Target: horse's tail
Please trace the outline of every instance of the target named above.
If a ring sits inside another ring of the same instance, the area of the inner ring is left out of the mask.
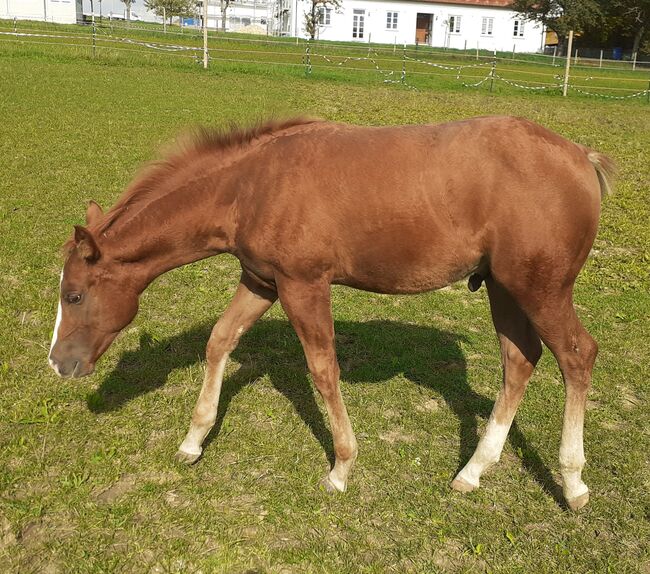
[[[616,171],[616,166],[614,161],[609,157],[603,154],[582,146],[581,146],[595,170],[599,181],[602,200],[605,196],[611,194],[613,190],[612,186]]]

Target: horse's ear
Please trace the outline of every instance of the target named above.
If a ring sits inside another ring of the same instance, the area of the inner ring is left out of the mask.
[[[85,227],[76,225],[74,227],[75,231],[74,236],[75,245],[79,253],[86,261],[91,262],[98,260],[100,256],[100,252],[95,240],[89,231]]]
[[[97,221],[103,216],[103,211],[99,204],[91,200],[88,204],[86,214],[86,225],[91,225]]]

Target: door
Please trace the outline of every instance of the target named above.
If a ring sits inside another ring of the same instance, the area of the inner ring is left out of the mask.
[[[430,45],[431,41],[431,35],[433,18],[433,14],[417,13],[416,24],[416,44],[425,44]]]

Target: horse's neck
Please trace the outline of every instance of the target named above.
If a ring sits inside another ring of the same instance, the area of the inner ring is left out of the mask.
[[[170,270],[207,257],[232,250],[235,222],[232,195],[214,189],[214,181],[206,178],[190,189],[169,193],[152,201],[134,216],[118,223],[109,235],[114,258],[128,265],[133,270],[134,278],[142,290],[158,276]]]

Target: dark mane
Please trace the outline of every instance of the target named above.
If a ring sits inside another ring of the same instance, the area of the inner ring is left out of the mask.
[[[307,125],[321,120],[305,117],[297,117],[285,120],[272,120],[255,124],[249,127],[243,127],[232,124],[225,128],[213,128],[199,127],[178,138],[173,147],[166,152],[163,158],[149,163],[139,173],[93,231],[99,234],[106,232],[121,214],[129,207],[153,194],[173,172],[193,159],[207,152],[223,151],[244,146],[265,135],[270,135],[295,126]]]

